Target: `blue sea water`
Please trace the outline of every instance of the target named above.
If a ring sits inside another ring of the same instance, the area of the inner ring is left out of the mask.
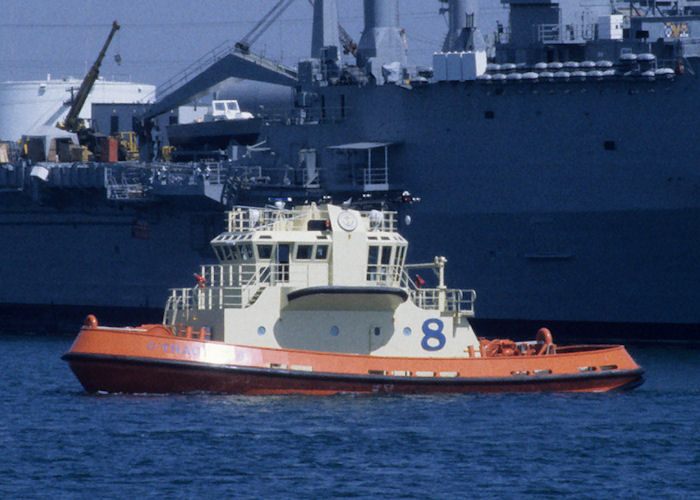
[[[629,351],[647,371],[647,383],[632,392],[597,394],[457,395],[443,396],[342,395],[329,397],[192,395],[148,396],[86,394],[60,357],[69,347],[71,338],[4,336],[0,340],[3,355],[0,400],[0,497],[5,498],[437,498],[700,498],[700,349],[683,346],[632,346]]]

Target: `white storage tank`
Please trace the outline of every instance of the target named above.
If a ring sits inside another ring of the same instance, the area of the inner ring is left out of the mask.
[[[0,82],[0,140],[17,141],[24,135],[56,135],[61,132],[55,125],[63,120],[70,106],[72,95],[76,94],[83,80],[74,78],[52,79],[49,75],[46,80],[32,81]],[[80,113],[80,117],[87,121],[91,118],[92,103],[112,103],[119,104],[142,103],[153,103],[155,96],[155,85],[97,79]]]

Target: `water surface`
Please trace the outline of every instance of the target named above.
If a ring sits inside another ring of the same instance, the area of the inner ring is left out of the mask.
[[[629,351],[647,371],[645,384],[632,392],[597,394],[551,394],[400,396],[389,395],[312,397],[308,396],[142,395],[87,395],[60,357],[69,347],[71,338],[2,336],[0,342],[4,355],[0,401],[0,448],[5,455],[0,462],[0,495],[4,498],[124,498],[128,497],[327,498],[698,498],[700,494],[700,446],[698,416],[700,412],[700,350],[681,346],[632,346]]]

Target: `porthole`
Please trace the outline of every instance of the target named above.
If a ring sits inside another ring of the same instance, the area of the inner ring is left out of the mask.
[[[339,334],[339,328],[335,325],[330,328],[330,335],[334,336],[338,336]]]
[[[258,335],[262,336],[265,335],[266,331],[266,328],[263,326],[259,326],[257,330]]]

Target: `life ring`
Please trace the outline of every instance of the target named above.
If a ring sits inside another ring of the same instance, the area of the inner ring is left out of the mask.
[[[546,328],[540,328],[537,333],[536,337],[536,341],[539,343],[552,344],[553,342],[553,338],[550,330]]]
[[[537,333],[536,338],[537,343],[541,346],[538,349],[537,354],[549,354],[553,347],[553,338],[551,333],[549,329],[545,328],[540,328]]]

